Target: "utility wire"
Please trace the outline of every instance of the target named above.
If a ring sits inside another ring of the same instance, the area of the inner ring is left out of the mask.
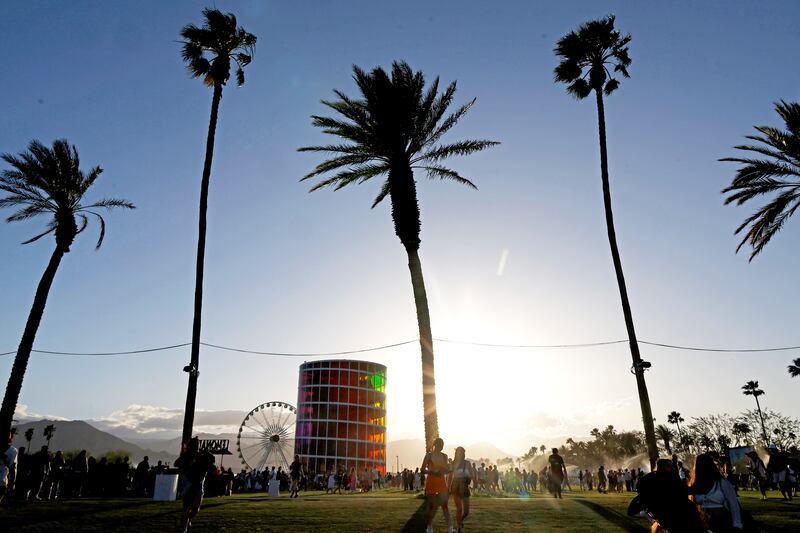
[[[200,344],[207,347],[234,352],[257,355],[298,357],[335,356],[364,353],[393,348],[418,342],[419,338],[373,347],[333,352],[277,352],[250,350],[202,342]],[[437,342],[470,346],[521,349],[568,349],[598,347],[626,343],[627,339],[586,343],[538,345],[482,343],[433,338]],[[762,348],[727,349],[677,345],[639,340],[640,344],[676,350],[721,353],[752,353],[800,350],[800,346],[793,346]],[[159,347],[115,352],[72,352],[41,350],[31,350],[36,353],[51,355],[78,356],[113,356],[142,354],[169,350],[189,346],[190,342]],[[1,356],[13,354],[17,351],[0,352]]]

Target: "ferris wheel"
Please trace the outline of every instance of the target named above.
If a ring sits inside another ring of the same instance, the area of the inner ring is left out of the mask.
[[[294,455],[295,437],[296,407],[284,402],[267,402],[256,407],[249,412],[244,419],[239,429],[236,441],[239,458],[249,469],[262,470],[269,467],[282,467],[287,471]]]

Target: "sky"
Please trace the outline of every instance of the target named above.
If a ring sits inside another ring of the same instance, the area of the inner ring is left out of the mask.
[[[403,59],[429,79],[458,80],[457,102],[478,100],[448,139],[489,138],[502,145],[449,164],[478,185],[479,191],[417,175],[423,223],[421,253],[435,337],[466,342],[550,345],[626,339],[603,219],[596,114],[592,100],[577,102],[552,80],[555,41],[583,22],[614,12],[619,29],[632,34],[630,78],[606,102],[611,182],[618,237],[638,335],[642,340],[692,346],[747,348],[799,345],[796,270],[800,224],[790,223],[753,263],[736,250],[735,228],[756,206],[725,207],[720,192],[732,179],[735,166],[720,162],[757,125],[781,126],[772,102],[800,99],[796,23],[800,8],[795,2],[309,2],[217,1],[215,7],[236,13],[240,24],[259,38],[245,87],[227,86],[223,95],[211,181],[202,338],[206,342],[266,352],[331,352],[385,345],[417,338],[416,319],[405,253],[393,232],[388,203],[369,209],[380,182],[308,194],[309,183],[298,181],[322,159],[297,147],[331,141],[309,123],[335,88],[355,96],[352,64],[368,69]],[[109,214],[105,245],[94,252],[94,227],[80,237],[58,272],[36,340],[37,349],[84,352],[133,350],[188,342],[191,330],[198,195],[212,91],[188,75],[181,61],[178,33],[186,23],[200,24],[203,2],[8,1],[0,4],[0,43],[4,52],[0,152],[21,153],[30,141],[66,138],[77,147],[84,167],[104,167],[91,197],[127,197],[138,209]],[[641,417],[626,344],[572,350],[493,348],[439,342],[435,344],[439,421],[445,441],[467,444],[486,440],[517,454],[550,437],[587,437],[591,427],[641,428]],[[21,396],[20,413],[115,422],[135,433],[174,434],[180,427],[189,350],[114,357],[32,355]],[[723,354],[677,351],[642,345],[643,357],[654,365],[646,376],[657,424],[673,409],[687,417],[753,408],[739,387],[755,378],[766,392],[762,405],[798,417],[797,383],[785,371],[797,352]],[[235,428],[242,413],[266,401],[297,402],[298,365],[313,358],[256,356],[202,348],[198,402],[206,429]],[[47,221],[40,220],[0,226],[0,352],[16,350],[40,275],[54,246],[49,238],[22,247]],[[419,348],[412,344],[353,357],[387,364],[388,440],[423,436]],[[0,382],[10,373],[12,355],[0,357]]]

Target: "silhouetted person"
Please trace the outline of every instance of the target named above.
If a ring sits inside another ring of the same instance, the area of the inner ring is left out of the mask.
[[[9,432],[6,444],[0,446],[0,502],[1,504],[6,494],[14,485],[16,474],[18,454],[18,450],[11,444],[12,436]]]
[[[149,473],[150,469],[149,458],[148,456],[144,456],[143,460],[137,465],[134,476],[134,482],[136,489],[137,496],[145,497],[148,495]]]
[[[557,498],[563,498],[562,493],[562,486],[566,470],[565,464],[563,459],[559,454],[557,448],[552,448],[552,453],[549,457],[548,462],[550,485],[550,492]]]
[[[425,489],[425,494],[427,501],[427,508],[426,533],[432,533],[432,523],[436,512],[437,506],[441,506],[448,528],[452,531],[451,521],[448,506],[449,492],[445,478],[448,472],[448,456],[442,452],[443,446],[443,440],[437,437],[433,442],[431,451],[426,454],[420,469],[421,474],[426,474]]]
[[[736,496],[734,487],[727,480],[723,478],[710,454],[704,453],[697,456],[689,487],[689,491],[696,504],[700,507],[707,517],[709,529],[715,533],[724,533],[736,531],[743,529],[740,505]]]
[[[181,525],[181,532],[186,533],[190,527],[191,521],[198,513],[202,503],[204,492],[204,482],[207,474],[214,469],[214,457],[205,450],[199,450],[199,441],[198,437],[193,437],[188,443],[185,450],[175,462],[175,466],[179,468],[185,481],[185,486],[183,494],[183,513]]]
[[[656,471],[643,476],[638,482],[639,491],[637,496],[632,500],[628,508],[628,514],[632,516],[644,511],[649,512],[660,527],[670,532],[683,533],[708,533],[696,504],[689,500],[688,489],[675,473],[670,459],[659,459]]]
[[[298,498],[299,486],[300,478],[303,472],[303,468],[300,459],[299,455],[295,455],[294,460],[289,467],[290,473],[291,482],[290,487],[290,498]]]

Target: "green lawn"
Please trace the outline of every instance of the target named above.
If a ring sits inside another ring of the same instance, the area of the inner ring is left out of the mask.
[[[286,498],[269,499],[260,494],[207,499],[200,514],[194,522],[193,532],[232,531],[260,532],[305,531],[325,532],[424,531],[423,499],[394,490],[364,495],[327,495],[309,492],[294,500]],[[628,518],[625,511],[631,495],[599,495],[595,493],[568,493],[563,500],[557,501],[547,495],[492,497],[472,497],[472,512],[466,523],[467,530],[473,532],[513,531],[626,532],[646,533],[648,524],[643,518]],[[0,509],[0,530],[19,532],[56,531],[127,532],[174,532],[179,528],[180,503],[163,503],[135,499],[21,503]],[[751,491],[741,495],[743,506],[752,513],[764,531],[800,531],[800,501],[781,502],[777,493],[771,493],[769,502],[760,502]],[[446,531],[440,513],[434,523],[436,532]]]

